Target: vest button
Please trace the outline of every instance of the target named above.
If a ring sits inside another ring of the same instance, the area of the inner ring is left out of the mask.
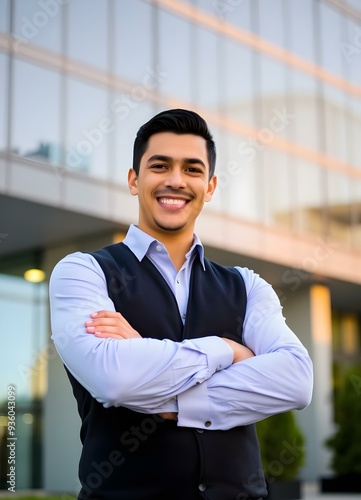
[[[198,487],[201,492],[204,492],[206,489],[206,485],[202,483],[201,482]]]
[[[205,427],[210,427],[211,425],[211,421],[206,421],[205,423]]]

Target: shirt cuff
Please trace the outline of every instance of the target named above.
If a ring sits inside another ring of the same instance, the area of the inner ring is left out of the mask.
[[[212,430],[212,421],[210,417],[210,412],[207,383],[205,380],[203,383],[199,383],[182,393],[178,395],[178,426],[185,427],[192,427],[200,429],[207,429]],[[216,372],[229,367],[233,361],[233,350],[225,341],[218,337],[206,337],[193,340],[194,344],[207,353],[208,361],[209,378]]]
[[[208,378],[210,378],[214,373],[229,367],[233,362],[234,355],[232,349],[227,342],[216,336],[210,336],[201,338],[191,339],[193,344],[201,351],[207,355],[208,374]]]
[[[178,395],[178,426],[183,427],[188,427],[202,429],[212,429],[212,422],[210,418],[209,404],[207,386],[207,381],[194,386],[181,394]]]

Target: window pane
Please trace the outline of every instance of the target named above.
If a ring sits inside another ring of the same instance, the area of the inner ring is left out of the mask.
[[[8,19],[9,13],[9,1],[11,0],[4,0],[0,2],[0,32],[7,32],[9,23]]]
[[[329,170],[328,173],[327,186],[328,190],[327,197],[328,205],[327,209],[328,213],[328,234],[332,239],[343,243],[350,244],[351,240],[351,216],[350,193],[350,179],[345,174]]]
[[[351,196],[352,216],[352,232],[351,236],[352,240],[352,245],[360,250],[361,246],[361,179],[351,179]]]
[[[268,0],[258,0],[259,24],[259,35],[277,45],[284,46],[284,32],[285,34],[283,17],[284,13],[283,10],[284,0],[272,0],[272,3]]]
[[[102,69],[107,69],[108,63],[107,45],[108,37],[107,12],[107,0],[77,0],[68,3],[69,15],[69,24],[68,47],[69,56],[89,64],[94,65]]]
[[[260,129],[259,136],[259,140],[268,144],[276,137],[281,136],[287,137],[294,126],[295,116],[292,108],[290,110],[290,104],[287,100],[286,77],[286,66],[273,59],[262,56],[260,57],[261,67],[261,76],[259,101],[261,104],[261,112],[258,117],[257,124]]]
[[[14,12],[14,34],[17,39],[18,43],[25,44],[29,42],[44,47],[45,49],[61,52],[61,39],[62,25],[64,10],[63,2],[54,1],[52,2],[40,2],[37,0],[17,0],[13,2],[15,7]]]
[[[253,98],[254,87],[252,65],[253,59],[251,50],[227,38],[222,39],[221,57],[223,62],[224,73],[221,79],[220,83],[222,91],[221,94],[221,111],[230,117],[245,123],[253,125],[254,121]]]
[[[108,150],[109,136],[114,133],[115,125],[113,118],[109,116],[109,110],[106,91],[100,88],[92,86],[77,80],[69,78],[67,82],[67,118],[68,120],[66,128],[65,161],[68,168],[83,171],[89,174],[105,178],[109,176]]]
[[[302,58],[313,61],[315,60],[314,15],[313,10],[314,0],[302,0],[302,3],[298,0],[286,0],[285,5],[287,16],[288,32],[287,36],[290,50]]]
[[[142,82],[145,77],[149,72],[149,68],[153,66],[153,41],[152,18],[153,7],[149,4],[132,0],[123,0],[114,4],[115,10],[115,41],[114,50],[115,56],[114,71],[122,77],[135,82]]]
[[[292,167],[295,190],[295,197],[294,202],[297,220],[296,221],[298,229],[303,232],[325,236],[325,195],[323,187],[326,182],[325,178],[327,174],[323,168],[296,157],[292,159]]]
[[[361,154],[360,141],[361,119],[361,100],[357,100],[348,96],[347,101],[346,110],[347,122],[347,140],[349,156],[349,162],[354,166],[361,169]]]
[[[340,45],[341,49],[344,66],[347,74],[352,83],[361,87],[361,73],[360,69],[361,49],[361,23],[357,23],[351,18],[344,18],[344,23],[346,23],[346,34]],[[360,8],[361,4],[359,4]]]
[[[60,161],[60,94],[60,75],[56,72],[47,70],[15,59],[14,64],[14,84],[12,108],[13,112],[12,150],[23,156],[34,157],[55,163]]]
[[[213,4],[214,6],[214,13],[219,19],[224,20],[239,27],[243,30],[249,31],[253,31],[252,20],[252,10],[255,6],[255,4],[251,2],[242,0],[233,0],[229,1],[225,0],[214,0]],[[208,0],[203,0],[202,4],[208,3]]]
[[[231,215],[252,220],[261,220],[262,214],[260,199],[259,191],[259,187],[261,180],[261,175],[260,154],[254,146],[250,139],[236,135],[229,134],[226,140],[222,155],[219,159],[217,170],[218,181],[217,196],[221,198],[223,211]]]
[[[290,129],[290,136],[294,142],[304,147],[317,150],[320,146],[320,132],[317,101],[317,91],[315,78],[297,70],[291,70],[290,75],[290,85],[289,90],[292,104],[292,108],[295,118]]]
[[[7,386],[15,386],[16,392],[16,435],[17,439],[16,458],[16,488],[23,488],[40,487],[40,483],[34,484],[35,478],[40,473],[41,463],[39,459],[39,450],[41,446],[40,437],[36,431],[41,425],[41,415],[39,411],[40,402],[45,395],[46,387],[46,367],[49,354],[55,355],[55,351],[49,350],[47,344],[47,287],[45,283],[37,284],[29,283],[19,277],[0,274],[0,331],[10,333],[2,336],[2,352],[6,354],[1,357],[0,370],[0,379],[2,383],[0,389],[0,416],[7,415],[7,409],[4,404],[7,399]]]
[[[282,226],[291,229],[293,222],[293,181],[290,170],[290,159],[286,153],[266,146],[263,152],[264,172],[264,187],[266,223]]]
[[[320,45],[321,51],[320,64],[326,69],[343,77],[343,68],[342,53],[340,45],[340,41],[343,39],[343,35],[341,27],[341,21],[342,15],[336,10],[321,2],[318,2],[320,21]]]
[[[191,101],[193,76],[191,74],[191,67],[190,56],[193,49],[191,45],[191,24],[180,18],[171,15],[164,11],[159,11],[159,51],[160,69],[168,74],[160,83],[160,91],[179,99]],[[174,37],[177,33],[177,44],[174,43]]]
[[[8,100],[7,96],[8,82],[8,57],[0,53],[0,109],[4,110],[1,112],[0,127],[0,151],[7,149],[6,140],[7,118],[7,106]]]
[[[346,110],[345,106],[346,102],[346,98],[343,92],[335,88],[325,85],[324,88],[324,109],[325,139],[326,153],[330,156],[336,157],[342,161],[347,162],[349,154],[347,147],[347,125]]]
[[[127,174],[133,163],[133,145],[137,131],[143,123],[146,123],[154,115],[158,112],[150,103],[145,101],[140,103],[132,108],[123,106],[115,116],[116,130],[114,135],[115,139],[115,157],[114,168],[112,172],[112,179],[122,184],[127,184]],[[117,94],[114,103],[118,98],[121,103],[124,96],[121,94]]]
[[[215,34],[207,30],[201,28],[197,28],[195,33],[196,37],[195,48],[196,62],[195,85],[196,89],[195,100],[199,105],[212,108],[214,110],[218,109],[219,99],[219,89],[218,85],[220,71],[222,74],[222,63],[218,57],[218,40]],[[200,65],[199,61],[203,62]]]

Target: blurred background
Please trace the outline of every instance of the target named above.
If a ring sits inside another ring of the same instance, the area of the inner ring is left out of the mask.
[[[45,488],[55,491],[76,491],[80,446],[78,417],[69,384],[51,341],[48,312],[47,283],[54,264],[67,253],[78,250],[88,251],[122,239],[130,223],[137,222],[137,201],[127,191],[126,174],[132,163],[132,145],[138,127],[159,111],[175,107],[194,109],[206,119],[217,143],[219,190],[198,221],[197,231],[205,245],[207,256],[227,265],[251,267],[274,286],[280,298],[287,321],[311,353],[315,367],[315,387],[312,405],[295,416],[306,438],[306,460],[300,475],[309,482],[330,473],[330,453],[324,442],[335,431],[335,402],[350,367],[361,364],[360,322],[361,306],[361,2],[355,0],[0,0],[0,436],[2,440],[0,467],[1,486],[6,489],[7,386],[16,385],[17,488]]]

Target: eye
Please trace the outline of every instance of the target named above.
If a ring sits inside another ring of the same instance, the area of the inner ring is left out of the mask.
[[[162,170],[162,169],[166,168],[166,165],[164,164],[154,164],[149,166],[150,169],[158,170]]]
[[[193,174],[202,174],[203,172],[204,171],[200,168],[196,167],[191,166],[193,167],[188,167],[187,166],[186,171]]]

